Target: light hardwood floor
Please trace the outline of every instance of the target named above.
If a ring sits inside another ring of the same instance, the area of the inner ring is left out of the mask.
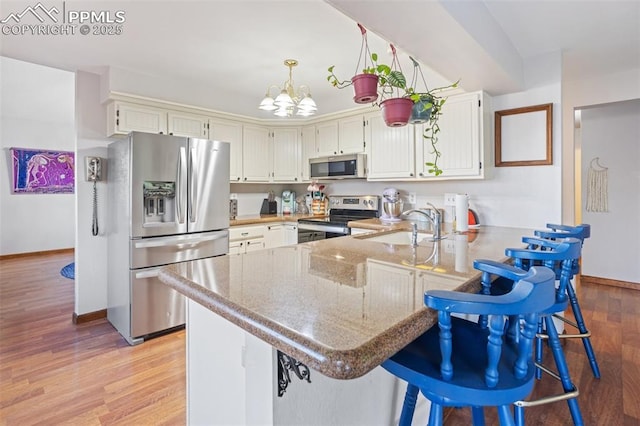
[[[184,330],[157,338],[135,347],[128,346],[105,319],[78,325],[72,323],[74,292],[73,281],[62,277],[58,271],[73,260],[72,254],[44,254],[0,260],[0,425],[185,425],[185,369]],[[593,341],[602,373],[602,380],[593,379],[580,342],[572,340],[564,345],[572,375],[580,387],[580,403],[586,425],[640,425],[640,291],[591,284],[579,286],[579,296],[586,319],[594,335]],[[560,403],[526,409],[527,425],[566,425],[571,423],[566,403]],[[457,409],[448,413],[445,423],[451,425],[470,424],[469,410]],[[535,393],[544,394],[558,390],[558,383],[546,378],[536,386]],[[496,424],[495,413],[487,411],[487,424]]]

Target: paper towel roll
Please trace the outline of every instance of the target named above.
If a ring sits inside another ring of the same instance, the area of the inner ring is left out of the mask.
[[[455,201],[456,232],[464,232],[468,231],[468,213],[469,207],[467,194],[456,194]]]

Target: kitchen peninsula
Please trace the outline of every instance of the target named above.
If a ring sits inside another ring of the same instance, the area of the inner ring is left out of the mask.
[[[415,249],[408,242],[405,230],[336,238],[236,255],[230,255],[172,265],[162,269],[159,275],[161,281],[188,297],[187,336],[187,410],[189,424],[387,424],[397,422],[405,385],[378,367],[383,361],[437,323],[437,316],[423,305],[423,293],[431,288],[470,292],[478,292],[480,275],[472,266],[475,259],[482,258],[505,261],[505,247],[521,246],[521,236],[532,235],[532,230],[511,228],[483,227],[465,234],[450,234],[436,243],[423,238]]]

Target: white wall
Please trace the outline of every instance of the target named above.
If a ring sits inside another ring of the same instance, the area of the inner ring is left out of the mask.
[[[12,162],[9,147],[30,148],[75,151],[74,94],[74,74],[0,56],[1,112],[0,143],[4,157],[0,163],[0,255],[73,248],[75,236],[75,211],[74,194],[12,194]]]
[[[640,229],[638,221],[640,214],[640,136],[640,100],[622,102],[581,110],[581,154],[582,200],[581,205],[582,221],[591,225],[591,238],[584,243],[582,274],[631,282],[640,283]],[[591,161],[599,156],[599,162],[608,168],[608,212],[586,212],[586,207],[588,181],[587,176]]]
[[[99,102],[100,80],[98,75],[79,71],[76,76],[76,84],[77,158],[80,165],[76,182],[76,231],[75,250],[76,266],[75,289],[75,313],[79,315],[106,309],[107,304],[107,196],[106,177],[109,171],[107,160],[107,146],[110,140],[105,137],[106,129],[106,110]],[[93,198],[93,184],[85,180],[85,167],[84,162],[86,156],[95,156],[103,158],[103,180],[96,183],[98,198],[98,236],[92,236]]]

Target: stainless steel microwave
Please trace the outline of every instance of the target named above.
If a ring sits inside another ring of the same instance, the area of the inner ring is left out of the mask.
[[[366,158],[365,154],[349,154],[345,155],[317,158],[313,158],[309,160],[310,166],[310,177],[313,179],[337,179],[360,178],[366,178]]]

